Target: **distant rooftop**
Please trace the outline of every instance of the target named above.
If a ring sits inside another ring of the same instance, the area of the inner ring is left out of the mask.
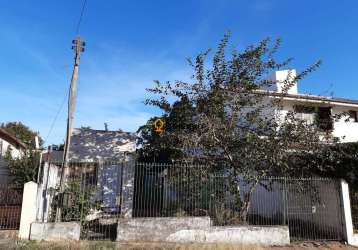
[[[27,148],[26,144],[25,144],[17,138],[6,131],[4,129],[0,128],[0,138],[4,139],[5,140],[9,143],[15,147],[19,149],[25,149]]]
[[[285,98],[292,99],[304,100],[309,101],[318,101],[324,103],[324,102],[334,104],[344,104],[357,105],[358,107],[358,100],[349,99],[330,96],[322,96],[307,94],[291,94],[281,93],[270,91],[257,91],[266,94],[267,94],[271,96],[281,96]]]
[[[71,138],[71,144],[70,148],[69,157],[70,161],[83,160],[87,161],[106,160],[117,161],[123,159],[124,155],[130,153],[134,153],[136,149],[136,134],[134,133],[120,131],[116,131],[96,130],[88,128],[78,128],[73,130]]]
[[[305,94],[299,93],[298,90],[297,82],[293,82],[297,74],[295,69],[290,69],[286,70],[275,71],[268,79],[274,82],[271,86],[263,87],[263,89],[258,91],[260,93],[267,94],[273,96],[281,96],[287,99],[303,100],[306,101],[325,102],[337,105],[358,105],[358,100],[354,100],[345,98],[334,97],[328,96],[324,96]],[[287,92],[283,93],[284,86],[287,81],[292,83],[291,87],[287,89]]]

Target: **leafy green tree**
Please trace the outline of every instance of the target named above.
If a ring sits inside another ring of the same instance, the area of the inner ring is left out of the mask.
[[[320,61],[304,70],[295,77],[289,75],[283,84],[283,93],[273,96],[261,89],[268,89],[277,82],[269,80],[269,76],[275,71],[287,67],[291,59],[279,62],[275,59],[275,55],[280,45],[280,41],[276,40],[273,45],[269,39],[262,40],[258,45],[250,46],[241,52],[233,48],[230,54],[226,53],[230,35],[226,34],[214,54],[210,63],[206,62],[210,55],[210,50],[199,54],[194,60],[188,60],[193,69],[192,81],[188,82],[181,81],[169,82],[155,81],[155,87],[147,90],[155,97],[146,100],[146,104],[155,106],[161,109],[167,125],[164,132],[160,135],[155,135],[150,131],[144,135],[149,137],[144,144],[143,149],[151,154],[160,147],[178,153],[170,155],[173,160],[189,163],[198,163],[207,166],[206,172],[224,170],[232,186],[231,194],[236,197],[236,207],[240,208],[239,218],[245,223],[249,209],[251,195],[264,177],[273,175],[306,174],[311,169],[305,169],[304,173],[290,163],[293,156],[292,152],[301,152],[294,157],[319,155],[327,145],[322,140],[332,141],[331,134],[322,135],[318,127],[300,119],[293,110],[283,117],[278,111],[282,110],[282,100],[291,86],[319,67]],[[238,190],[239,182],[238,175],[246,181],[247,190]],[[313,167],[323,168],[323,165]]]
[[[40,138],[39,133],[32,130],[27,126],[20,122],[9,122],[7,123],[2,123],[0,127],[18,139],[26,145],[30,149],[34,149],[35,147],[35,137],[38,136],[39,140],[39,145],[41,146],[43,145],[43,141],[41,137]]]
[[[140,161],[168,163],[175,159],[182,158],[182,151],[175,148],[176,140],[167,136],[163,136],[155,131],[153,123],[158,119],[162,119],[165,123],[163,129],[167,132],[174,133],[177,131],[186,131],[189,133],[194,125],[191,118],[194,115],[193,110],[189,102],[185,97],[173,104],[172,110],[169,114],[165,114],[161,117],[154,117],[149,120],[146,125],[141,126],[138,130],[139,135],[138,143],[141,147],[138,151]]]
[[[9,151],[6,153],[5,158],[6,161],[12,177],[13,177],[13,181],[15,184],[22,185],[27,182],[32,181],[36,182],[37,181],[37,177],[39,165],[40,163],[40,159],[39,154],[41,153],[31,150],[26,150],[28,151],[24,152],[22,156],[15,158],[11,156],[11,152]]]
[[[35,132],[27,126],[20,122],[11,122],[1,124],[1,128],[3,129],[24,143],[27,147],[22,153],[20,157],[12,157],[11,153],[11,149],[8,150],[4,158],[7,163],[8,167],[13,178],[14,183],[21,185],[29,181],[37,181],[37,175],[40,162],[40,152],[35,149],[35,137],[38,136],[40,145],[42,147],[43,141],[37,132]]]

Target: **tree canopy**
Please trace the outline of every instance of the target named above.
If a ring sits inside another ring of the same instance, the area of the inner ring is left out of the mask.
[[[40,152],[36,150],[35,145],[35,137],[38,136],[39,140],[40,147],[42,146],[43,142],[42,138],[39,135],[39,133],[33,131],[27,126],[20,122],[10,122],[1,124],[1,127],[9,133],[17,138],[27,145],[27,149],[23,151],[20,157],[12,157],[11,152],[7,150],[5,157],[8,167],[13,178],[13,182],[17,184],[21,185],[29,181],[36,181],[38,172],[40,156]]]
[[[322,153],[334,139],[331,133],[322,133],[319,127],[297,117],[295,110],[283,114],[283,99],[294,84],[308,75],[319,67],[320,60],[303,70],[294,77],[290,72],[283,83],[282,92],[278,95],[272,95],[267,90],[277,83],[268,77],[274,72],[288,67],[292,59],[281,61],[276,60],[276,54],[280,46],[280,40],[273,41],[266,39],[241,51],[234,48],[228,54],[228,48],[230,35],[226,34],[212,55],[210,50],[201,53],[192,60],[187,60],[194,71],[190,82],[182,81],[167,82],[155,81],[155,86],[147,91],[153,96],[146,100],[146,104],[158,107],[162,112],[161,118],[166,122],[164,133],[158,134],[149,126],[153,120],[139,130],[140,134],[141,155],[154,159],[161,155],[168,160],[187,163],[197,163],[207,166],[206,171],[221,171],[227,176],[233,187],[239,187],[240,178],[244,180],[250,187],[247,195],[242,196],[239,191],[233,191],[238,201],[237,206],[241,208],[241,219],[245,220],[250,204],[249,196],[264,177],[273,175],[280,176],[297,175],[302,176],[325,167],[319,160],[300,169],[291,162],[297,162],[301,157],[305,159]]]
[[[284,174],[289,170],[289,162],[293,149],[312,154],[325,146],[321,142],[322,136],[317,127],[296,117],[294,111],[290,112],[283,116],[277,111],[282,110],[282,99],[293,84],[315,70],[320,65],[319,61],[301,72],[297,76],[285,79],[282,95],[274,97],[270,96],[268,91],[262,91],[277,83],[269,79],[269,75],[289,65],[291,58],[279,63],[274,57],[280,45],[279,39],[273,42],[268,39],[263,40],[259,44],[251,46],[242,51],[232,49],[230,54],[226,53],[230,35],[226,34],[212,57],[212,61],[208,63],[210,56],[210,50],[201,53],[193,60],[187,60],[193,69],[192,81],[188,82],[181,81],[165,82],[155,81],[155,87],[147,90],[156,97],[146,100],[146,104],[155,106],[161,109],[163,113],[162,117],[166,122],[164,134],[158,135],[148,126],[140,128],[143,153],[152,154],[158,154],[166,148],[166,153],[171,160],[202,163],[212,166],[225,165],[230,166],[235,173],[247,176],[262,176],[276,174]]]
[[[27,148],[34,149],[35,147],[35,137],[38,136],[40,146],[42,146],[43,142],[42,138],[39,135],[39,133],[32,130],[27,126],[20,122],[10,122],[6,123],[2,123],[0,127],[21,141],[29,147]]]

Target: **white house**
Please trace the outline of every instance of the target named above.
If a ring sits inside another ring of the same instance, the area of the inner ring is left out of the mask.
[[[3,129],[0,128],[0,185],[2,184],[6,184],[10,181],[9,174],[9,170],[6,163],[4,159],[5,154],[9,151],[11,154],[12,158],[20,157],[22,153],[26,148],[26,145],[15,137],[7,132]]]
[[[276,83],[263,91],[263,93],[273,97],[278,96],[283,98],[282,109],[280,112],[279,116],[283,117],[290,111],[295,111],[298,116],[310,123],[315,123],[323,132],[332,133],[333,136],[339,138],[341,142],[354,142],[358,141],[358,100],[353,100],[328,96],[311,95],[299,93],[297,83],[295,83],[283,94],[284,81],[287,79],[291,79],[296,76],[296,70],[285,70],[275,72],[270,79]],[[341,115],[340,119],[331,119],[337,115]]]

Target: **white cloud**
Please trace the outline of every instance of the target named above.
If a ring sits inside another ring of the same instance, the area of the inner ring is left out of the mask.
[[[188,80],[190,77],[189,69],[183,60],[181,65],[166,58],[161,57],[146,59],[139,56],[132,56],[127,53],[120,53],[120,59],[118,58],[119,54],[114,50],[111,57],[107,58],[105,63],[101,62],[100,58],[88,58],[89,62],[87,62],[80,74],[79,86],[75,122],[75,126],[88,126],[99,129],[103,129],[105,121],[109,124],[110,129],[122,129],[126,131],[135,131],[142,125],[152,116],[159,113],[145,106],[143,102],[147,96],[146,88],[154,87],[153,80],[156,79],[164,81],[169,80]],[[104,55],[108,52],[104,51]]]
[[[78,93],[74,124],[75,128],[82,125],[102,130],[106,121],[111,129],[122,129],[128,131],[136,131],[139,126],[143,124],[153,115],[159,112],[146,106],[142,103],[146,97],[145,88],[153,87],[153,80],[188,80],[190,76],[190,70],[187,65],[184,58],[169,58],[168,53],[164,51],[155,55],[141,55],[139,51],[134,51],[128,48],[120,48],[107,44],[88,49],[82,57],[79,74]],[[52,55],[32,45],[22,46],[22,51],[26,56],[25,60],[27,64],[35,65],[36,72],[25,71],[15,79],[10,78],[9,83],[1,87],[2,97],[0,101],[2,117],[1,122],[12,121],[21,121],[38,131],[45,138],[49,131],[52,122],[68,89],[71,71],[71,67],[63,68],[64,62],[68,60],[67,55],[55,61]],[[62,143],[65,133],[65,128],[67,105],[65,104],[46,143]]]

